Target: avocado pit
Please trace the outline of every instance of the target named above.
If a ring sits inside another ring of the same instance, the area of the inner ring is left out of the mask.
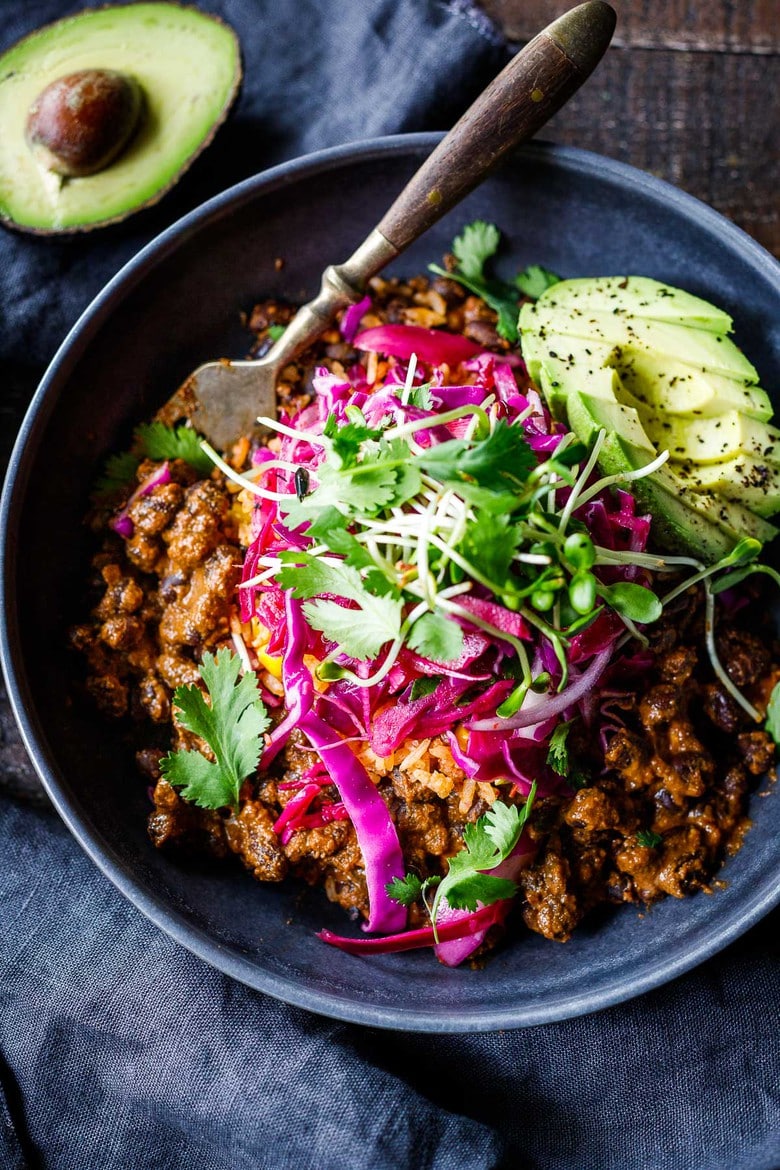
[[[26,126],[26,140],[37,161],[47,169],[64,177],[84,177],[105,169],[126,147],[139,124],[143,103],[141,87],[135,79],[122,73],[105,69],[86,69],[56,79],[39,94],[29,109]]]

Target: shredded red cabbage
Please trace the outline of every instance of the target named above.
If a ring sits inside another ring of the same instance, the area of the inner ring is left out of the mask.
[[[353,824],[364,861],[370,912],[366,930],[394,932],[403,929],[406,922],[406,909],[388,896],[386,885],[404,874],[404,860],[396,829],[386,804],[365,770],[346,743],[318,716],[311,711],[297,724],[320,755],[327,769]]]
[[[359,956],[364,955],[394,953],[436,945],[436,939],[432,926],[378,938],[352,938],[338,935],[326,929],[319,931],[318,936],[321,940],[347,953]],[[503,920],[506,911],[501,901],[464,915],[455,920],[443,923],[437,932],[440,943],[477,935],[483,937],[489,927]]]
[[[512,793],[527,794],[535,781],[540,797],[554,793],[565,782],[547,763],[549,737],[561,718],[578,712],[590,721],[618,639],[626,627],[608,607],[590,625],[567,638],[568,683],[557,691],[563,672],[552,642],[478,582],[454,598],[464,641],[458,658],[440,663],[404,647],[390,663],[384,647],[374,662],[353,661],[341,652],[334,660],[353,676],[335,679],[319,694],[305,659],[333,657],[335,650],[305,620],[302,604],[271,580],[256,583],[269,559],[287,551],[312,548],[305,522],[292,531],[273,493],[295,493],[295,468],[304,467],[315,475],[328,445],[315,440],[332,421],[341,426],[354,420],[357,409],[368,427],[416,425],[413,443],[422,450],[473,433],[471,411],[442,425],[440,414],[486,403],[495,418],[518,424],[541,464],[559,446],[566,429],[554,422],[536,390],[518,388],[519,357],[490,354],[462,335],[405,325],[384,325],[356,332],[371,301],[367,298],[344,313],[342,335],[358,349],[393,357],[381,387],[369,386],[365,367],[359,362],[338,375],[320,367],[313,378],[314,400],[296,415],[281,418],[288,430],[280,435],[273,451],[258,451],[255,463],[275,462],[258,480],[268,492],[253,508],[253,540],[245,559],[240,593],[242,622],[255,617],[269,630],[268,653],[281,656],[286,713],[267,739],[261,765],[266,768],[296,728],[306,736],[322,762],[291,786],[296,789],[274,826],[284,843],[296,831],[347,818],[353,822],[364,861],[370,912],[366,929],[391,933],[389,938],[351,940],[322,931],[325,941],[356,954],[389,952],[434,944],[432,929],[394,934],[406,925],[406,910],[387,895],[386,884],[405,873],[400,841],[387,805],[347,742],[356,738],[385,760],[408,741],[446,735],[453,759],[467,777],[478,782],[510,784]],[[625,554],[644,550],[651,520],[636,513],[633,497],[628,492],[598,495],[574,510],[574,520],[584,524],[596,544]],[[441,908],[437,956],[448,966],[462,962],[481,945],[490,926],[504,920],[509,901],[467,912]],[[526,642],[533,678],[546,671],[552,681],[544,693],[529,690],[515,716],[499,717],[496,711],[518,686],[514,641]],[[647,580],[645,571],[629,564],[599,569],[604,583]],[[506,870],[528,863],[534,849],[522,839]],[[323,800],[323,784],[335,784],[341,800]],[[427,385],[427,397],[409,395],[410,385]],[[446,386],[449,370],[456,371],[463,384]],[[436,686],[421,689],[415,684],[432,679]],[[571,489],[562,484],[559,498],[565,501]],[[362,687],[355,682],[375,676],[378,680]],[[412,354],[419,363],[410,371]]]

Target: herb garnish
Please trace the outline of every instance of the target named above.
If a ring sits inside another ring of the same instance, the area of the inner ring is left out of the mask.
[[[780,681],[774,687],[771,693],[767,708],[767,715],[765,723],[765,730],[771,737],[776,744],[780,744]]]
[[[163,758],[160,763],[161,772],[171,785],[181,789],[182,798],[203,808],[236,807],[242,782],[256,770],[263,745],[262,736],[271,723],[261,700],[256,675],[247,672],[239,679],[241,660],[225,647],[214,654],[204,653],[200,673],[211,701],[209,705],[198,685],[178,686],[174,693],[174,705],[182,726],[205,741],[215,757],[214,763],[197,751],[179,750]]]
[[[105,463],[103,473],[94,485],[93,496],[99,499],[113,496],[133,481],[141,458],[132,451],[109,455]]]
[[[524,295],[533,299],[538,299],[546,289],[560,282],[560,278],[554,273],[540,265],[530,265],[516,276],[515,281],[518,288]]]
[[[570,766],[568,743],[568,737],[575,721],[570,720],[559,723],[552,732],[549,742],[546,762],[555,772],[564,777],[569,776]]]
[[[172,427],[157,421],[147,424],[143,424],[135,429],[134,449],[139,451],[142,456],[155,460],[180,459],[186,462],[202,475],[209,475],[213,469],[213,464],[201,447],[201,436],[190,426],[183,424]]]
[[[186,424],[181,424],[174,428],[158,422],[140,425],[136,428],[132,445],[129,451],[109,456],[105,464],[103,473],[95,485],[93,496],[98,499],[111,497],[132,483],[141,461],[146,458],[155,460],[180,459],[186,462],[201,475],[208,476],[213,470],[213,462],[203,449],[201,435]]]
[[[652,849],[658,848],[663,842],[663,837],[659,834],[651,830],[639,830],[636,834],[636,839],[640,846]]]
[[[421,897],[424,902],[427,891],[435,888],[436,892],[429,913],[434,929],[443,899],[451,909],[475,911],[480,903],[486,906],[514,896],[518,887],[514,880],[491,873],[511,856],[518,843],[533,806],[536,790],[534,783],[522,808],[496,800],[487,812],[473,824],[466,824],[463,833],[464,848],[448,859],[448,872],[442,879],[435,875],[422,881],[416,874],[410,873],[389,883],[386,888],[390,898],[409,907]]]
[[[296,552],[288,554],[284,559],[294,562],[285,564],[280,570],[277,579],[282,588],[292,590],[294,598],[305,598],[304,613],[309,624],[324,633],[341,647],[341,652],[359,660],[374,658],[383,646],[399,636],[402,620],[402,606],[399,595],[392,597],[377,595],[361,577],[358,570],[343,562]],[[323,594],[344,599],[357,608],[346,608],[334,600],[324,599]]]
[[[459,283],[483,299],[498,314],[497,330],[500,336],[511,342],[516,342],[518,338],[517,322],[519,294],[536,298],[548,287],[558,282],[557,276],[538,265],[529,266],[510,283],[486,273],[487,264],[497,252],[500,241],[500,232],[495,225],[478,220],[465,226],[461,234],[454,239],[452,250],[459,264],[451,271],[434,264],[428,265],[431,271]]]

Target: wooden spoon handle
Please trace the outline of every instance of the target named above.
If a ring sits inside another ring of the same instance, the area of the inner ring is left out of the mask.
[[[378,225],[378,231],[398,251],[403,250],[482,181],[512,147],[534,135],[590,75],[608,47],[615,27],[616,17],[612,8],[601,0],[588,0],[553,22],[524,47],[481,94],[414,175]]]

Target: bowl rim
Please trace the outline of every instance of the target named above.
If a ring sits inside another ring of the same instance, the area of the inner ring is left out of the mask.
[[[258,968],[252,959],[229,951],[208,932],[137,881],[107,840],[82,818],[78,801],[69,791],[58,764],[49,753],[44,729],[35,711],[13,615],[16,611],[13,539],[38,435],[46,425],[57,395],[50,392],[79,359],[112,306],[191,235],[257,197],[357,158],[362,160],[431,150],[444,135],[436,131],[372,138],[331,147],[284,162],[227,188],[167,227],[124,264],[83,311],[55,353],[29,405],[11,455],[0,501],[0,661],[12,709],[26,750],[45,789],[63,821],[89,857],[129,901],[166,934],[214,968],[265,994],[329,1018],[375,1027],[418,1032],[478,1032],[548,1023],[596,1011],[638,996],[678,977],[729,945],[780,902],[780,882],[753,890],[738,912],[714,927],[682,954],[659,957],[626,987],[625,975],[597,991],[570,992],[550,1001],[508,1007],[471,1009],[460,1019],[413,1003],[400,1008],[344,998],[343,994],[302,986],[296,979]],[[620,161],[580,148],[534,140],[517,153],[552,161],[571,173],[587,176],[595,171],[631,189],[660,197],[685,217],[719,233],[726,244],[737,248],[767,272],[780,289],[780,263],[749,235],[712,208],[661,179]]]

